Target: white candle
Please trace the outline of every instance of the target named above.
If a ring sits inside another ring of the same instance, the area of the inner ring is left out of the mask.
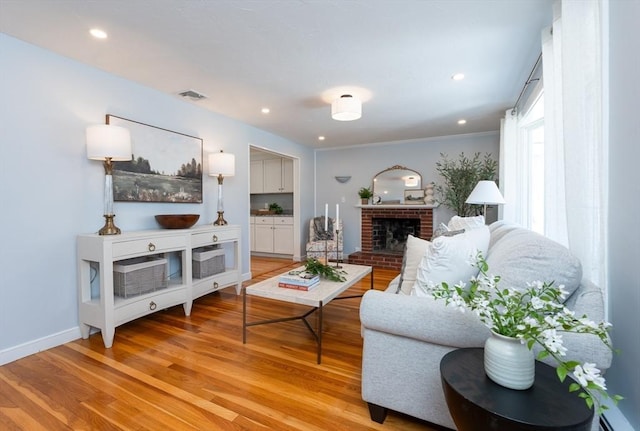
[[[338,230],[339,228],[339,204],[336,204],[336,214],[335,229]]]
[[[328,203],[326,203],[325,206],[325,223],[324,228],[325,232],[328,231]]]

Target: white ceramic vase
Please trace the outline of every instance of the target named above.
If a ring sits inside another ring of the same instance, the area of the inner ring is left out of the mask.
[[[521,343],[519,339],[505,336],[492,332],[492,336],[486,340],[484,352],[484,361],[485,371],[487,375],[491,380],[500,385],[511,389],[520,390],[525,390],[529,388],[533,385],[535,374],[535,360],[533,351],[529,350],[526,345]]]

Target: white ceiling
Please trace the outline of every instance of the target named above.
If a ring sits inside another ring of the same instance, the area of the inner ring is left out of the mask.
[[[551,0],[143,0],[0,0],[0,31],[33,44],[172,95],[191,89],[209,96],[200,101],[186,101],[312,147],[323,148],[498,130],[503,111],[513,106],[540,52],[540,30],[551,23]],[[362,119],[341,123],[330,118],[330,100],[344,93],[351,93],[364,98]],[[96,26],[110,34],[106,40],[95,40],[87,31]],[[460,71],[467,76],[463,81],[452,81],[451,76]],[[461,117],[468,121],[463,127],[456,124]],[[272,110],[267,116],[260,111],[265,106]],[[324,142],[317,141],[319,134],[327,137]]]

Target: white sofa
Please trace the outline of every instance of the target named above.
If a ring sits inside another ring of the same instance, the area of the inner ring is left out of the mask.
[[[386,291],[368,291],[361,301],[360,314],[363,331],[362,397],[369,405],[372,420],[383,423],[388,409],[404,413],[450,429],[456,429],[444,399],[439,370],[440,359],[448,352],[462,347],[483,347],[489,331],[472,312],[463,313],[441,301],[397,293],[400,274],[390,284]],[[592,321],[604,320],[605,309],[602,289],[583,279],[580,263],[566,248],[540,235],[520,227],[497,221],[489,227],[490,237],[486,258],[490,273],[502,276],[500,286],[521,286],[534,280],[551,281],[576,289],[565,302],[566,306],[580,315],[586,314]],[[593,362],[604,372],[611,365],[612,353],[595,335],[566,333],[562,335],[570,359]],[[594,415],[593,431],[598,430],[598,416]]]

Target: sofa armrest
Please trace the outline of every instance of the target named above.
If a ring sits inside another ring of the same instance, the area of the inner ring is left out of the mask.
[[[373,290],[368,290],[363,297],[360,308],[360,317],[366,337],[366,330],[373,330],[410,338],[426,342],[455,348],[470,347],[482,347],[491,332],[480,321],[475,314],[468,312],[462,312],[450,306],[446,306],[444,301],[437,301],[431,298],[401,295]]]

